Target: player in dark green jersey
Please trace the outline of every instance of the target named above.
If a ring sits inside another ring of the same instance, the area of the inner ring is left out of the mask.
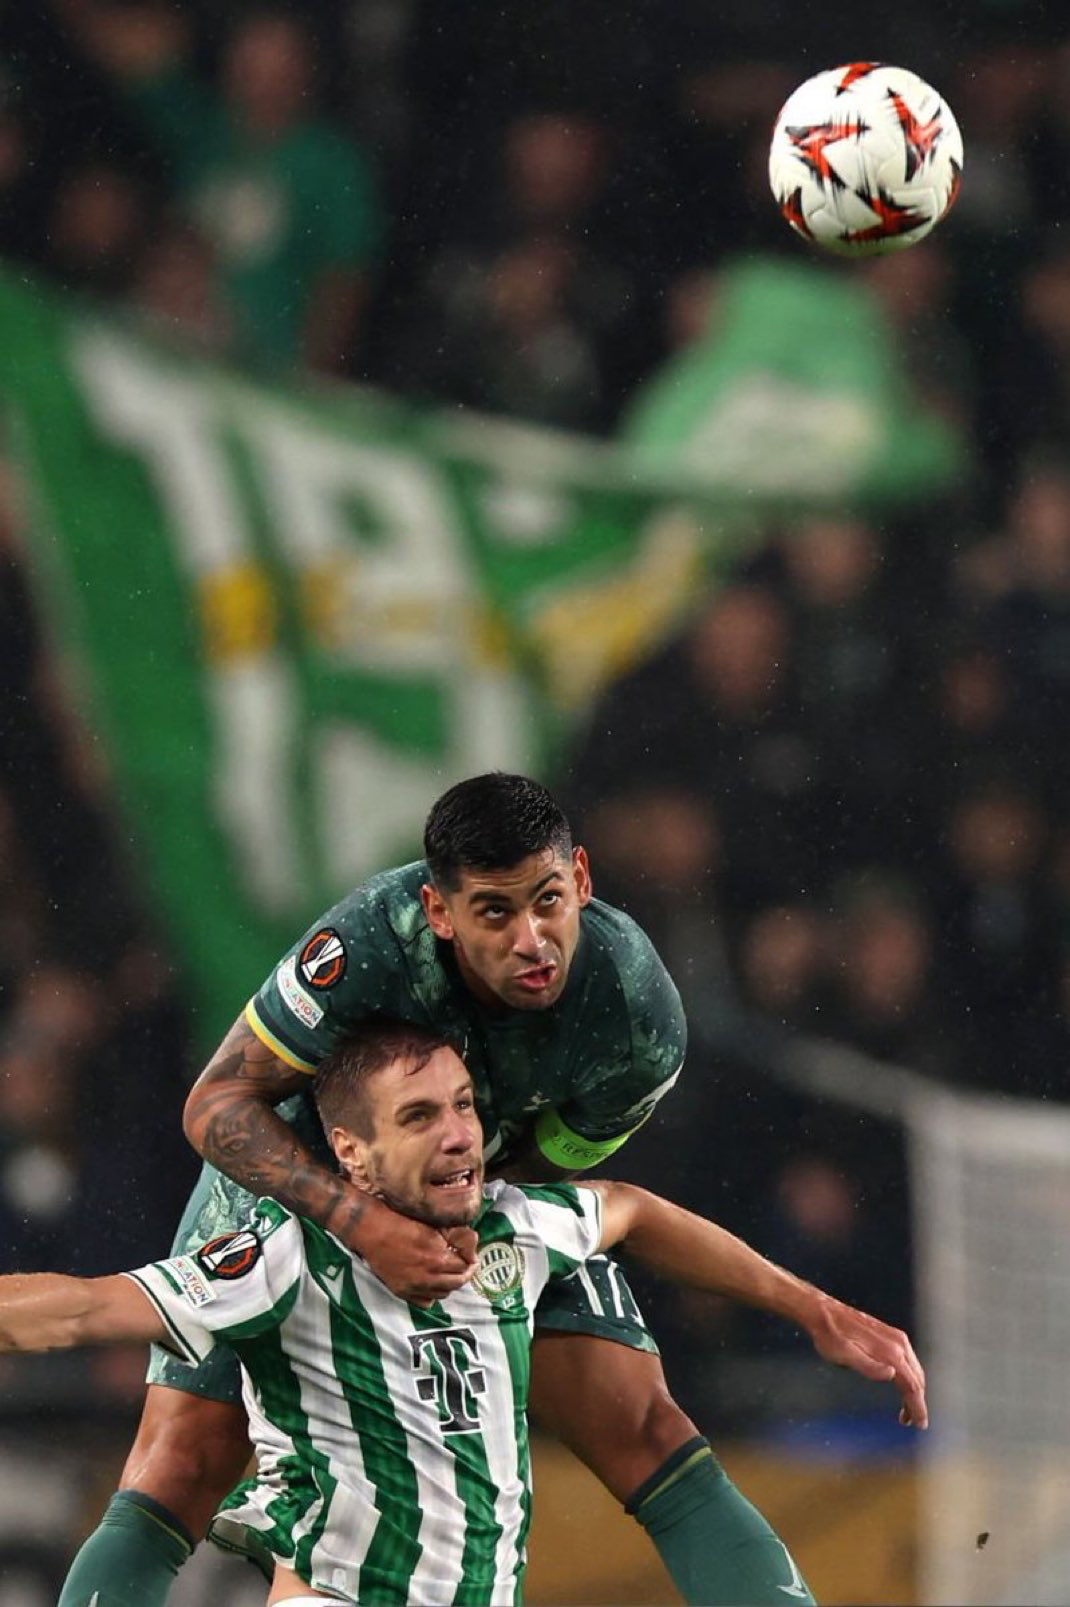
[[[332,1168],[301,1108],[311,1073],[347,1031],[373,1011],[434,1027],[451,1039],[471,1069],[492,1172],[519,1181],[559,1180],[592,1167],[619,1147],[676,1079],[684,1054],[685,1027],[678,994],[648,940],[627,916],[593,900],[588,862],[551,795],[528,778],[495,773],[458,784],[432,807],[425,835],[426,862],[377,876],[328,912],[292,949],[238,1020],[189,1095],[185,1131],[208,1164],[178,1233],[176,1252],[234,1223],[255,1195],[265,1195],[336,1234],[399,1296],[427,1303],[448,1295],[473,1275],[474,1238],[466,1227],[438,1233],[356,1190]],[[692,1604],[740,1600],[732,1578],[749,1578],[747,1600],[782,1603],[783,1579],[770,1572],[766,1594],[755,1595],[748,1506],[719,1471],[707,1444],[668,1393],[659,1357],[618,1268],[602,1260],[549,1287],[537,1310],[532,1402],[537,1418],[568,1444],[647,1529],[682,1593]],[[248,1447],[233,1363],[190,1371],[158,1357],[153,1364],[144,1416],[116,1498],[71,1570],[59,1607],[160,1607],[174,1573],[243,1469]]]

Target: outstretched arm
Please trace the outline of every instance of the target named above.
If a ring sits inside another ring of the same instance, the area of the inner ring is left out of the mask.
[[[209,1162],[253,1194],[271,1196],[291,1211],[318,1223],[367,1260],[381,1279],[396,1293],[419,1303],[441,1298],[468,1280],[474,1258],[469,1230],[456,1230],[449,1241],[439,1232],[401,1216],[317,1160],[273,1106],[308,1085],[308,1075],[289,1066],[255,1035],[242,1015],[190,1091],[184,1111],[184,1129],[191,1144]]]
[[[823,1360],[851,1368],[873,1381],[894,1382],[902,1397],[901,1422],[925,1429],[928,1423],[924,1373],[906,1334],[830,1296],[769,1261],[726,1230],[644,1190],[625,1184],[597,1182],[584,1185],[598,1190],[603,1200],[602,1248],[617,1244],[672,1281],[715,1292],[782,1317],[805,1330]]]
[[[0,1351],[47,1351],[94,1343],[132,1341],[160,1341],[167,1338],[164,1322],[150,1300],[134,1282],[121,1275],[90,1279],[48,1273],[0,1276]]]

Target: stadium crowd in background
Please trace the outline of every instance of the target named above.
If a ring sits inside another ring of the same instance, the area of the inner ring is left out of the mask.
[[[895,1154],[856,1117],[814,1112],[755,1076],[740,1024],[756,1016],[969,1086],[1065,1100],[1070,1029],[1070,867],[1065,730],[1070,658],[1070,247],[1064,239],[1070,31],[1055,6],[910,4],[868,24],[865,47],[931,76],[967,132],[968,178],[954,217],[932,242],[858,272],[896,329],[902,359],[925,400],[964,425],[973,478],[935,511],[878,520],[854,513],[784,521],[679,636],[601,695],[556,778],[601,872],[600,890],[646,923],[677,979],[718,1085],[697,1066],[675,1100],[694,1147],[679,1171],[685,1195],[848,1298],[906,1322],[904,1287],[869,1203],[894,1187]],[[717,276],[741,255],[800,252],[769,200],[763,170],[769,125],[789,88],[825,62],[806,13],[749,0],[723,6],[630,4],[625,19],[555,0],[538,8],[424,0],[336,0],[294,13],[146,0],[52,0],[0,20],[0,251],[76,290],[119,299],[159,329],[243,363],[343,374],[409,395],[593,432],[615,431],[643,380],[701,331]],[[178,1127],[185,1059],[181,1004],[76,724],[60,706],[16,557],[5,549],[3,746],[9,780],[0,794],[4,1077],[0,1115],[0,1265],[103,1265],[85,1222],[108,1223],[107,1265],[146,1259],[164,1246],[193,1168]],[[149,1100],[156,1153],[83,1141]],[[754,1142],[730,1147],[768,1221],[732,1215],[733,1161],[717,1144],[727,1124]],[[121,1174],[139,1212],[94,1214],[94,1191]],[[73,1116],[57,1129],[54,1079],[63,1077]],[[265,131],[251,90],[259,82],[277,123]]]

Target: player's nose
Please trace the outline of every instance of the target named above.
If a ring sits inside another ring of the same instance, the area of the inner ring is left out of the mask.
[[[442,1148],[450,1153],[463,1153],[474,1149],[476,1141],[474,1136],[472,1123],[458,1112],[452,1112],[445,1120],[441,1137]]]
[[[540,954],[545,944],[545,939],[540,920],[531,912],[518,916],[514,932],[514,949],[519,955],[535,957]]]

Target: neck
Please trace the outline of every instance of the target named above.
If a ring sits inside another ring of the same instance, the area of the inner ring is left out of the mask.
[[[496,1014],[503,1014],[509,1008],[502,1000],[473,969],[459,940],[454,937],[452,946],[457,965],[463,982],[468,990],[484,1008]]]

